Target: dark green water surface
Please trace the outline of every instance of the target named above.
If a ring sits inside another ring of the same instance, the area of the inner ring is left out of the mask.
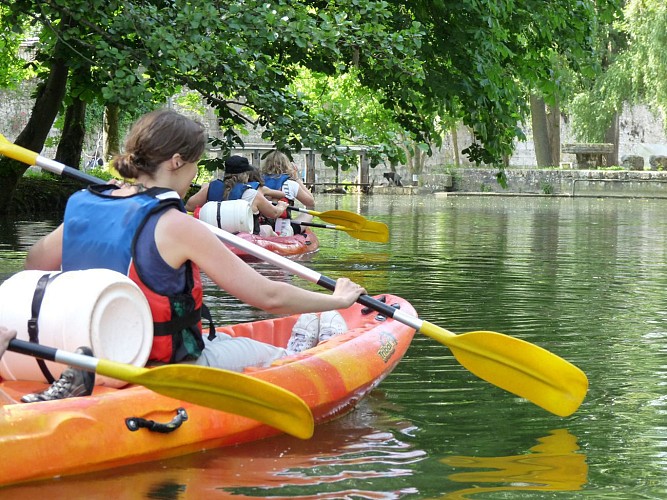
[[[385,245],[355,240],[343,232],[320,229],[321,251],[301,263],[331,277],[347,276],[365,285],[371,294],[390,292],[408,299],[423,319],[457,333],[479,330],[500,331],[546,348],[580,367],[589,377],[590,390],[581,408],[569,418],[558,417],[479,379],[462,367],[444,346],[418,333],[402,363],[354,413],[318,428],[310,441],[281,437],[234,448],[211,450],[180,458],[0,490],[0,496],[59,498],[152,498],[175,499],[214,498],[320,498],[324,499],[463,498],[527,499],[558,498],[667,498],[667,206],[666,200],[517,197],[319,195],[317,210],[344,209],[389,224],[392,242]],[[56,223],[0,220],[0,281],[20,270],[28,246]],[[206,298],[218,323],[248,321],[268,316],[239,303],[207,283]],[[263,273],[315,290],[314,286],[264,264],[252,264]]]

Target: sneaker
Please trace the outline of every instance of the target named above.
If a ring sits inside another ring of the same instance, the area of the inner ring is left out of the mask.
[[[27,403],[56,400],[73,397],[86,396],[92,394],[95,380],[95,373],[82,370],[70,366],[63,371],[59,379],[52,383],[50,387],[39,393],[26,394],[21,399],[22,402]],[[93,354],[91,349],[87,347],[79,347],[75,352],[78,354],[92,356]]]
[[[286,349],[293,353],[297,353],[313,347],[318,344],[319,324],[319,317],[314,312],[301,315],[293,327],[291,336],[288,342]]]
[[[320,317],[319,334],[318,342],[323,342],[337,335],[340,335],[348,330],[347,324],[341,314],[335,310],[323,312]]]

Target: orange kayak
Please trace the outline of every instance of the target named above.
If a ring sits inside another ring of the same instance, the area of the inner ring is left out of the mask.
[[[97,386],[92,396],[27,404],[17,402],[23,394],[44,388],[44,383],[24,381],[2,381],[0,387],[0,449],[6,459],[0,469],[0,485],[9,485],[28,481],[82,473],[188,454],[202,450],[245,443],[277,435],[280,431],[251,419],[199,406],[159,395],[142,386],[116,388]],[[414,334],[413,328],[357,305],[341,312],[348,326],[347,332],[302,353],[281,359],[268,368],[246,369],[246,374],[260,378],[293,392],[303,399],[311,409],[316,424],[326,422],[350,411],[393,370],[408,349]],[[218,330],[236,336],[247,336],[282,346],[286,345],[297,316],[292,316],[222,327]],[[135,419],[173,424],[171,432],[156,432],[147,428],[131,429]],[[405,314],[417,315],[411,305],[400,297],[385,295],[387,303],[398,306]]]
[[[286,257],[295,257],[316,252],[319,248],[319,241],[315,233],[310,230],[306,230],[303,234],[299,234],[291,236],[263,236],[246,233],[237,233],[236,235],[265,249]],[[255,257],[236,247],[228,245],[228,248],[234,253],[245,260],[255,260]]]

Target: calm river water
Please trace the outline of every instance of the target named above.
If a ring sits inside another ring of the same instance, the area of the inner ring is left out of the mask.
[[[370,197],[319,195],[318,210],[345,209],[389,224],[392,242],[385,245],[355,240],[343,232],[319,229],[322,250],[303,263],[330,277],[347,276],[361,282],[372,294],[390,292],[410,300],[423,319],[458,333],[481,330],[501,332],[537,344],[571,361],[587,373],[591,388],[581,408],[572,417],[560,418],[475,377],[457,362],[446,347],[419,333],[401,364],[352,414],[318,428],[310,441],[281,437],[231,449],[213,450],[171,460],[5,489],[0,494],[24,498],[141,498],[180,499],[211,498],[319,498],[323,499],[464,498],[540,499],[545,498],[667,498],[667,200],[578,198],[437,196]],[[0,220],[0,281],[20,270],[27,246],[56,223]],[[260,319],[267,315],[238,303],[209,285],[206,296],[219,323]],[[314,289],[313,285],[263,264],[255,265],[261,272]]]

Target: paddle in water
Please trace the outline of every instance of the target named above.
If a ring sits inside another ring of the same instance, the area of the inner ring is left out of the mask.
[[[358,229],[362,228],[370,222],[370,221],[361,215],[353,212],[341,210],[331,210],[323,212],[320,212],[299,207],[288,206],[287,210],[305,213],[318,217],[324,221],[332,224],[344,226],[351,228]],[[384,223],[374,222],[385,227],[387,233],[388,235],[388,228]]]
[[[389,239],[389,233],[385,224],[368,221],[360,228],[351,228],[339,225],[325,224],[297,221],[291,221],[292,223],[307,227],[312,227],[339,230],[345,232],[356,239],[373,242],[386,243]]]
[[[187,364],[168,364],[149,369],[61,350],[13,338],[8,347],[10,351],[73,366],[130,383],[140,385],[160,394],[199,405],[251,418],[269,425],[294,436],[304,439],[310,438],[314,430],[314,423],[312,413],[304,401],[294,394],[280,387],[257,378],[226,370]]]
[[[555,354],[525,341],[499,333],[487,331],[476,331],[457,335],[443,328],[402,312],[367,295],[362,295],[357,302],[411,327],[450,348],[457,360],[466,368],[479,377],[497,386],[526,399],[550,412],[560,416],[567,416],[575,412],[583,401],[588,389],[588,379],[583,371]],[[330,290],[335,289],[335,280],[322,275],[313,270],[201,221],[224,242],[239,248],[256,257]],[[90,176],[76,174],[80,171],[40,156],[10,143],[3,137],[0,141],[0,153],[31,165],[37,165],[52,172],[80,179],[85,182],[90,182]]]

